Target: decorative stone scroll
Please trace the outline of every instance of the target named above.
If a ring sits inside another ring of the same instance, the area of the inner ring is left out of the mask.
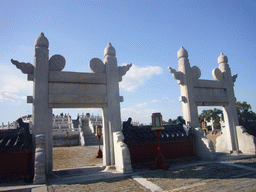
[[[34,184],[42,184],[46,182],[45,167],[45,135],[43,134],[40,134],[36,135],[36,141],[35,158],[35,162],[34,179]]]
[[[28,80],[33,81],[34,85],[33,96],[28,96],[27,101],[33,104],[33,120],[32,124],[33,136],[33,144],[36,151],[36,158],[34,183],[43,183],[45,175],[49,174],[52,170],[52,108],[103,108],[103,164],[106,166],[115,166],[115,155],[113,139],[113,133],[121,130],[120,102],[124,100],[119,95],[119,83],[128,70],[132,67],[132,63],[125,66],[117,66],[116,52],[114,47],[109,43],[104,51],[105,60],[103,61],[97,58],[92,59],[89,63],[90,68],[93,73],[87,73],[67,72],[61,71],[64,69],[66,62],[64,57],[60,55],[53,55],[49,60],[49,42],[42,32],[35,42],[35,51],[34,64],[19,62],[15,60],[10,60],[14,65],[24,73],[28,75]],[[41,135],[45,135],[45,143],[35,139]]]

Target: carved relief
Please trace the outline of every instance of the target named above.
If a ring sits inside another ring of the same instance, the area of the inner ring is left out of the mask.
[[[178,71],[178,72],[174,69],[173,69],[170,67],[168,67],[170,73],[172,73],[173,77],[176,79],[178,84],[184,84],[184,74],[182,72]]]
[[[22,71],[22,73],[27,74],[33,74],[34,72],[34,66],[30,63],[20,62],[16,60],[11,59],[11,61],[16,67]]]
[[[119,66],[118,69],[119,82],[123,81],[122,80],[122,76],[124,76],[127,72],[128,71],[129,71],[132,66],[131,62],[130,64],[123,66]]]
[[[45,169],[45,135],[43,134],[38,134],[40,135],[36,135],[36,142],[35,159],[35,167],[34,180],[34,184],[39,184],[44,183],[46,182]]]

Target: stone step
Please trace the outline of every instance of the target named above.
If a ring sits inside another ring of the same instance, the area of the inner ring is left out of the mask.
[[[91,129],[90,130],[89,126],[85,126],[83,127],[82,125],[82,130],[84,133],[84,135],[88,134],[92,134]]]
[[[88,135],[84,135],[85,144],[88,145],[98,145],[98,139],[94,134],[90,134]],[[103,143],[103,139],[101,137],[101,145]]]

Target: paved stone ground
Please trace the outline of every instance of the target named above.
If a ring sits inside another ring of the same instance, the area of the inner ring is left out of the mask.
[[[108,192],[112,191],[121,192],[125,192],[129,191],[134,192],[143,192],[150,191],[135,181],[130,177],[123,177],[121,178],[107,179],[103,181],[98,181],[90,183],[85,183],[69,185],[54,185],[48,186],[48,191],[50,192],[55,191],[53,192],[73,191],[98,191],[104,191]]]
[[[228,160],[207,162],[197,161],[191,158],[186,160],[182,159],[180,163],[172,164],[170,170],[158,170],[150,171],[149,168],[145,170],[146,165],[151,165],[148,163],[135,167],[135,176],[137,174],[160,187],[161,191],[256,191],[256,156],[245,159],[235,160]],[[89,182],[83,182],[76,184],[52,184],[48,185],[48,191],[151,191],[148,186],[144,186],[132,179],[132,175],[123,177],[107,179]],[[145,173],[140,172],[142,167]],[[233,165],[241,165],[241,167],[236,167]]]
[[[102,159],[95,159],[95,155],[96,155],[98,150],[98,146],[85,146],[87,147],[81,146],[78,146],[74,147],[54,147],[53,150],[53,170],[65,169],[90,166],[95,166],[101,164],[102,164]],[[101,148],[102,150],[102,145]]]
[[[153,172],[149,174],[145,174],[141,175],[143,177],[154,183],[163,189],[163,190],[170,191],[177,189],[177,191],[237,191],[256,191],[256,169],[249,171],[248,169],[235,167],[231,164],[230,166],[225,163],[221,163],[217,162],[211,164],[201,165],[184,168],[172,169],[168,171],[160,170]],[[231,162],[238,164],[245,164],[248,162],[255,166],[256,164],[256,158],[252,158],[244,160],[234,161]],[[231,163],[230,161],[222,161],[224,162]]]
[[[256,191],[256,156],[248,156],[238,155],[240,156],[219,155],[215,161],[201,161],[195,158],[188,158],[168,160],[171,165],[170,170],[157,170],[151,171],[150,168],[152,162],[133,165],[134,172],[129,174],[120,174],[113,171],[107,172],[102,172],[102,167],[92,167],[92,165],[100,165],[103,159],[95,159],[94,157],[98,149],[98,146],[80,147],[56,148],[53,149],[54,165],[55,170],[49,179],[47,185],[41,186],[29,186],[23,182],[17,179],[0,181],[0,191],[47,191],[51,192],[66,191],[146,191],[155,191],[153,186],[158,186],[157,191],[244,191]],[[134,179],[135,177],[146,181],[140,182]],[[82,168],[73,169],[76,167],[86,167]],[[61,170],[56,171],[56,169],[65,169]]]
[[[207,134],[206,137],[211,140],[212,140],[215,150],[216,150],[216,138],[222,134],[219,133],[217,134]]]

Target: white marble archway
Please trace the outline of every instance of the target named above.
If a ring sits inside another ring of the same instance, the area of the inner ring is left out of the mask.
[[[103,61],[97,58],[93,58],[89,63],[90,68],[93,73],[88,73],[66,72],[62,71],[65,66],[65,58],[60,55],[53,55],[49,60],[49,42],[42,32],[35,42],[35,48],[34,65],[27,63],[21,63],[15,60],[11,60],[14,65],[24,73],[28,75],[28,80],[33,81],[33,96],[27,96],[28,103],[33,103],[33,119],[32,123],[33,137],[33,143],[35,150],[35,156],[34,183],[46,183],[46,175],[52,171],[52,108],[103,108],[103,142],[104,146],[103,151],[103,165],[107,166],[111,166],[115,165],[115,151],[113,137],[113,133],[121,130],[120,102],[124,100],[119,94],[119,84],[122,80],[122,78],[130,68],[132,64],[117,67],[116,51],[113,46],[109,43],[104,51],[105,58]]]
[[[222,52],[218,58],[219,67],[212,70],[212,74],[215,80],[205,80],[199,79],[201,75],[200,69],[196,66],[191,67],[188,58],[188,53],[182,46],[177,54],[178,58],[179,58],[178,71],[169,67],[169,70],[177,81],[180,86],[181,93],[180,100],[182,102],[183,116],[187,124],[189,124],[198,131],[199,135],[202,135],[201,131],[198,129],[199,125],[198,118],[198,106],[223,106],[223,111],[225,124],[225,128],[227,133],[225,136],[227,149],[224,150],[229,150],[232,154],[237,154],[240,152],[239,147],[237,136],[236,127],[239,126],[237,113],[236,106],[236,100],[233,87],[236,79],[238,75],[231,75],[231,71],[228,64],[228,59]],[[198,142],[195,143],[196,147],[197,147],[196,152],[198,156],[207,158],[211,154],[202,152],[201,149],[204,144],[211,145],[210,142],[201,136],[198,136]],[[207,146],[210,150],[214,151],[211,146]],[[202,144],[202,137],[205,140]],[[201,142],[202,146],[198,143]]]

